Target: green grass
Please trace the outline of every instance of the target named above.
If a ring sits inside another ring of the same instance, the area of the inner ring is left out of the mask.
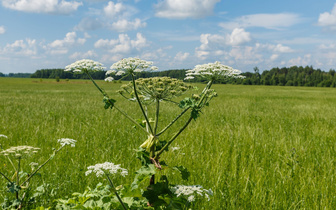
[[[162,158],[170,165],[184,165],[191,173],[190,181],[182,181],[175,173],[167,173],[173,184],[199,184],[214,191],[214,195],[209,202],[204,200],[196,204],[196,209],[333,209],[336,205],[336,149],[335,145],[336,129],[336,89],[330,88],[251,86],[213,85],[219,96],[211,101],[210,106],[205,108],[200,118],[190,124],[171,146],[179,146],[180,150],[167,152]],[[127,119],[114,110],[104,110],[101,94],[89,81],[75,80],[57,82],[53,80],[25,79],[0,78],[0,134],[8,135],[8,139],[0,139],[4,148],[19,145],[28,145],[41,148],[41,152],[25,164],[27,165],[32,161],[40,163],[49,157],[53,147],[58,147],[57,139],[65,137],[78,140],[75,148],[66,148],[53,159],[41,172],[42,176],[35,177],[35,184],[48,183],[55,187],[56,194],[55,198],[70,196],[73,192],[83,192],[86,186],[94,187],[100,180],[93,176],[85,177],[86,166],[108,161],[118,164],[129,170],[129,177],[115,179],[116,184],[131,183],[134,171],[141,167],[135,156],[134,151],[147,137],[140,129],[135,128]],[[136,118],[141,118],[141,114],[134,103],[129,103],[115,93],[121,84],[98,82],[117,101],[117,105]],[[181,110],[169,104],[163,104],[161,129]],[[10,167],[4,158],[0,157],[0,170],[8,175]],[[183,120],[172,127],[162,138],[167,138],[183,124]],[[4,191],[0,191],[0,202],[3,198]],[[0,185],[4,187],[5,181],[1,178]]]

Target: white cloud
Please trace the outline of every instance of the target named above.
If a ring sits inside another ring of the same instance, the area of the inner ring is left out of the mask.
[[[94,45],[97,48],[101,48],[106,50],[110,52],[110,53],[121,54],[127,54],[131,53],[135,51],[140,51],[140,50],[148,45],[146,39],[141,33],[137,33],[136,39],[132,40],[130,38],[127,34],[120,34],[118,38],[118,39],[107,40],[101,39],[97,41]]]
[[[274,51],[276,52],[283,53],[290,53],[294,51],[289,47],[287,46],[283,46],[282,44],[278,44],[274,47]]]
[[[115,2],[109,1],[107,6],[104,7],[104,12],[107,17],[113,18],[115,17],[122,12],[125,8],[123,4],[121,3],[115,3],[117,4],[113,3]]]
[[[179,61],[180,62],[185,60],[189,57],[190,53],[184,52],[186,53],[180,52],[178,52],[175,57],[174,60]]]
[[[76,30],[83,31],[94,30],[102,28],[104,24],[98,19],[88,17],[84,17],[80,22],[74,29]]]
[[[77,38],[77,36],[76,32],[70,32],[68,33],[67,33],[64,39],[60,40],[56,40],[45,46],[44,47],[45,50],[51,54],[64,54],[68,53],[68,49],[73,46],[78,45],[83,45],[86,41],[86,39],[84,38]]]
[[[291,66],[304,66],[311,65],[311,56],[312,58],[311,54],[307,54],[302,57],[300,56],[296,58],[290,59],[288,63]]]
[[[69,14],[77,10],[78,7],[82,5],[82,3],[81,2],[60,0],[2,0],[2,5],[7,8],[20,11],[26,12],[39,13],[60,14]]]
[[[245,31],[244,29],[240,28],[235,28],[232,32],[229,38],[229,43],[232,45],[240,45],[248,42],[251,41],[250,33]]]
[[[231,30],[235,28],[259,27],[270,29],[277,29],[277,30],[297,24],[301,22],[302,20],[300,16],[296,14],[288,13],[279,13],[275,14],[258,14],[248,15],[237,18],[232,21],[228,22],[224,22],[219,24],[222,28],[226,29]]]
[[[156,16],[158,17],[175,19],[194,18],[199,18],[207,16],[212,14],[214,6],[217,3],[221,1],[219,0],[168,0],[164,0],[155,5],[156,11]]]
[[[70,58],[75,60],[78,59],[76,60],[81,59],[86,59],[91,58],[98,57],[97,52],[96,54],[93,50],[89,50],[89,51],[83,53],[81,52],[76,52],[71,55]]]
[[[279,55],[277,54],[272,54],[270,58],[273,62],[274,60],[278,59]]]
[[[5,26],[0,26],[0,34],[4,34],[6,31],[4,27]]]
[[[135,30],[142,27],[146,27],[147,24],[145,22],[141,22],[141,20],[137,18],[132,22],[133,21],[127,21],[126,19],[120,20],[111,24],[111,29],[119,32],[123,32],[133,30]]]
[[[37,54],[36,40],[32,39],[28,39],[24,40],[17,40],[13,43],[12,44],[8,44],[2,49],[0,49],[0,54],[11,55],[31,56],[33,56]]]
[[[330,27],[332,29],[336,29],[336,4],[335,4],[331,12],[329,13],[330,12],[325,12],[321,14],[320,15],[318,20],[318,24],[321,26]]]

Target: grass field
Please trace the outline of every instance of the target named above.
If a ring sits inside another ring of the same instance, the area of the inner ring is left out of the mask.
[[[180,146],[179,150],[167,152],[163,157],[169,165],[184,165],[191,173],[190,181],[183,181],[177,176],[170,174],[170,180],[175,184],[199,184],[214,191],[214,195],[209,202],[205,200],[196,204],[197,209],[334,209],[336,205],[336,108],[336,89],[332,88],[215,85],[214,85],[219,97],[212,99],[210,106],[205,108],[202,115],[181,134],[172,146]],[[40,152],[30,160],[39,163],[48,158],[53,148],[58,146],[57,138],[70,138],[78,140],[75,148],[68,147],[56,156],[53,161],[40,171],[42,175],[34,179],[35,184],[48,183],[55,188],[56,196],[42,198],[39,204],[48,206],[49,199],[64,198],[75,192],[83,192],[86,186],[94,187],[100,180],[93,176],[85,177],[86,166],[108,161],[118,164],[129,170],[129,176],[115,179],[116,184],[131,183],[134,171],[141,167],[135,156],[134,151],[147,137],[124,117],[114,110],[104,110],[101,95],[89,81],[75,80],[57,82],[52,80],[0,78],[0,134],[8,135],[8,139],[0,139],[4,148],[19,145],[29,145],[41,148]],[[117,104],[137,119],[141,116],[135,104],[130,104],[115,93],[121,84],[115,83],[107,83],[100,81],[100,85],[117,100]],[[164,104],[162,129],[179,112],[179,108]],[[0,157],[0,170],[7,174],[9,167],[4,157]],[[171,134],[184,122],[179,122],[167,133]],[[0,203],[3,199],[4,188],[0,192]],[[5,186],[5,181],[1,178],[0,185]]]

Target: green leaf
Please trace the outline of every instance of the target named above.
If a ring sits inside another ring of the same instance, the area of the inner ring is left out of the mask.
[[[117,101],[113,99],[111,99],[105,96],[103,99],[104,104],[105,102],[104,108],[106,109],[111,108],[112,109],[114,105],[114,103]]]
[[[180,172],[181,175],[183,180],[188,180],[188,179],[190,176],[190,172],[183,166],[175,166],[172,168]]]
[[[169,195],[173,193],[169,190],[169,186],[167,177],[164,175],[163,175],[160,180],[160,181],[155,184],[148,186],[147,190],[143,193],[143,196],[147,198],[148,202],[156,207],[162,206],[166,206],[168,204],[162,199],[165,195]]]
[[[142,166],[136,173],[136,175],[133,182],[131,186],[133,190],[134,189],[137,189],[141,183],[142,183],[149,180],[153,174],[154,175],[156,172],[156,166],[155,168],[154,164],[150,164],[146,166]]]

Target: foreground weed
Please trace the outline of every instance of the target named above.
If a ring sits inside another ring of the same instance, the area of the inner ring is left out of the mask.
[[[8,195],[5,199],[4,203],[1,204],[2,209],[22,209],[29,208],[31,204],[35,202],[35,199],[38,195],[38,193],[33,195],[31,194],[32,190],[30,186],[31,179],[36,175],[38,171],[44,167],[48,162],[54,158],[57,153],[67,145],[75,146],[76,140],[65,138],[57,140],[61,145],[58,149],[54,149],[53,153],[50,156],[45,162],[40,165],[38,163],[32,162],[29,164],[31,168],[31,172],[26,172],[22,170],[25,167],[22,167],[22,160],[26,159],[26,160],[35,155],[40,149],[35,147],[29,146],[19,146],[11,147],[7,149],[3,149],[0,143],[0,147],[1,150],[0,155],[6,156],[5,157],[11,165],[14,171],[11,177],[0,171],[0,175],[8,181],[7,188]],[[9,138],[2,134],[1,133],[0,138]]]
[[[142,78],[136,79],[137,73],[148,70],[157,70],[153,63],[136,58],[127,58],[119,61],[111,66],[111,70],[107,71],[105,75],[127,76],[131,76],[132,82],[122,86],[118,93],[130,102],[136,103],[141,111],[143,119],[137,120],[132,117],[124,111],[117,105],[116,100],[110,97],[91,77],[90,72],[97,71],[105,69],[102,64],[91,60],[80,60],[66,67],[66,71],[71,71],[85,73],[102,94],[105,109],[110,109],[114,108],[143,131],[146,136],[145,140],[136,151],[137,157],[141,162],[142,167],[136,172],[133,183],[129,186],[122,186],[118,193],[109,175],[114,174],[125,174],[127,170],[111,163],[98,164],[88,168],[87,174],[96,173],[97,177],[105,175],[109,182],[110,188],[115,194],[120,205],[119,208],[126,209],[190,209],[197,198],[204,197],[208,197],[213,194],[211,190],[207,190],[200,186],[190,186],[171,184],[168,180],[168,172],[172,170],[178,170],[183,180],[188,180],[190,174],[186,168],[182,166],[169,166],[166,161],[161,160],[162,154],[169,151],[169,147],[188,126],[201,115],[202,111],[217,94],[211,87],[216,80],[236,77],[240,77],[240,71],[233,69],[218,62],[201,65],[197,65],[194,69],[187,72],[186,79],[192,79],[195,77],[201,77],[209,82],[200,93],[187,97],[179,102],[175,102],[174,98],[183,94],[192,88],[192,87],[179,80],[166,77]],[[171,122],[164,126],[162,130],[159,129],[160,122],[161,104],[165,102],[180,107],[182,111]],[[186,120],[178,130],[170,137],[162,137],[164,133],[173,127],[176,122]],[[154,116],[151,117],[147,110],[154,110]],[[113,77],[109,76],[105,81],[113,81]],[[185,115],[190,115],[187,117],[182,117]]]

